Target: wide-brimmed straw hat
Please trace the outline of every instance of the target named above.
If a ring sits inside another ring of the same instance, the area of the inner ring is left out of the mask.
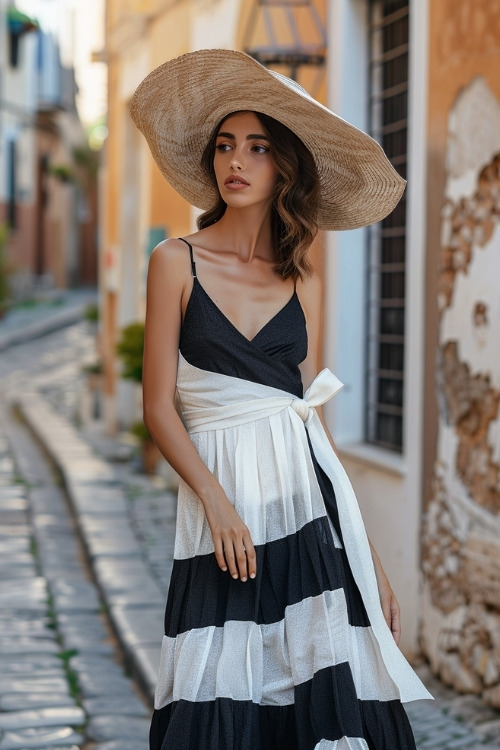
[[[319,229],[337,230],[354,229],[381,220],[393,210],[402,195],[406,183],[397,173],[376,141],[320,104],[295,82],[266,68],[244,53],[230,50],[207,49],[186,54],[165,63],[150,73],[138,87],[131,101],[131,116],[147,140],[153,156],[163,175],[179,194],[196,207],[206,210],[213,206],[217,197],[216,189],[200,166],[202,154],[216,126],[229,114],[238,111],[257,111],[273,117],[294,132],[311,152],[317,167],[321,188],[318,222]]]

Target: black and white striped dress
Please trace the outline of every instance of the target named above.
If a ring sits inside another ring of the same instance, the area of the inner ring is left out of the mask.
[[[395,645],[380,609],[376,581],[366,536],[352,488],[323,431],[314,408],[328,399],[342,386],[330,371],[322,371],[304,396],[298,366],[308,352],[305,319],[297,294],[250,341],[241,334],[208,296],[197,278],[193,261],[194,283],[181,331],[177,389],[184,421],[198,453],[219,480],[250,532],[257,552],[257,578],[242,582],[221,571],[216,563],[211,536],[200,500],[185,483],[180,483],[174,564],[167,602],[160,666],[150,738],[152,750],[415,750],[413,735],[401,702],[431,697]]]

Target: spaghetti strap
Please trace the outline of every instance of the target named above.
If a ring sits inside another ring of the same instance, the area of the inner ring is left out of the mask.
[[[191,266],[192,274],[193,278],[197,278],[195,261],[194,261],[192,245],[183,238],[179,237],[178,239],[184,242],[189,248],[190,254]]]

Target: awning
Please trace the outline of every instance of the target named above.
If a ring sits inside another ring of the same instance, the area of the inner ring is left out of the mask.
[[[8,6],[6,14],[8,28],[10,32],[18,35],[39,29],[39,24],[37,20],[21,12],[14,6]]]

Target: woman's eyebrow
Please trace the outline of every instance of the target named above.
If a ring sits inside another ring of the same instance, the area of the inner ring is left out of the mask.
[[[246,136],[245,140],[263,140],[270,141],[269,137],[263,134],[250,134]],[[222,132],[222,131],[217,134],[217,137],[223,137],[235,140],[234,134],[227,132]]]

